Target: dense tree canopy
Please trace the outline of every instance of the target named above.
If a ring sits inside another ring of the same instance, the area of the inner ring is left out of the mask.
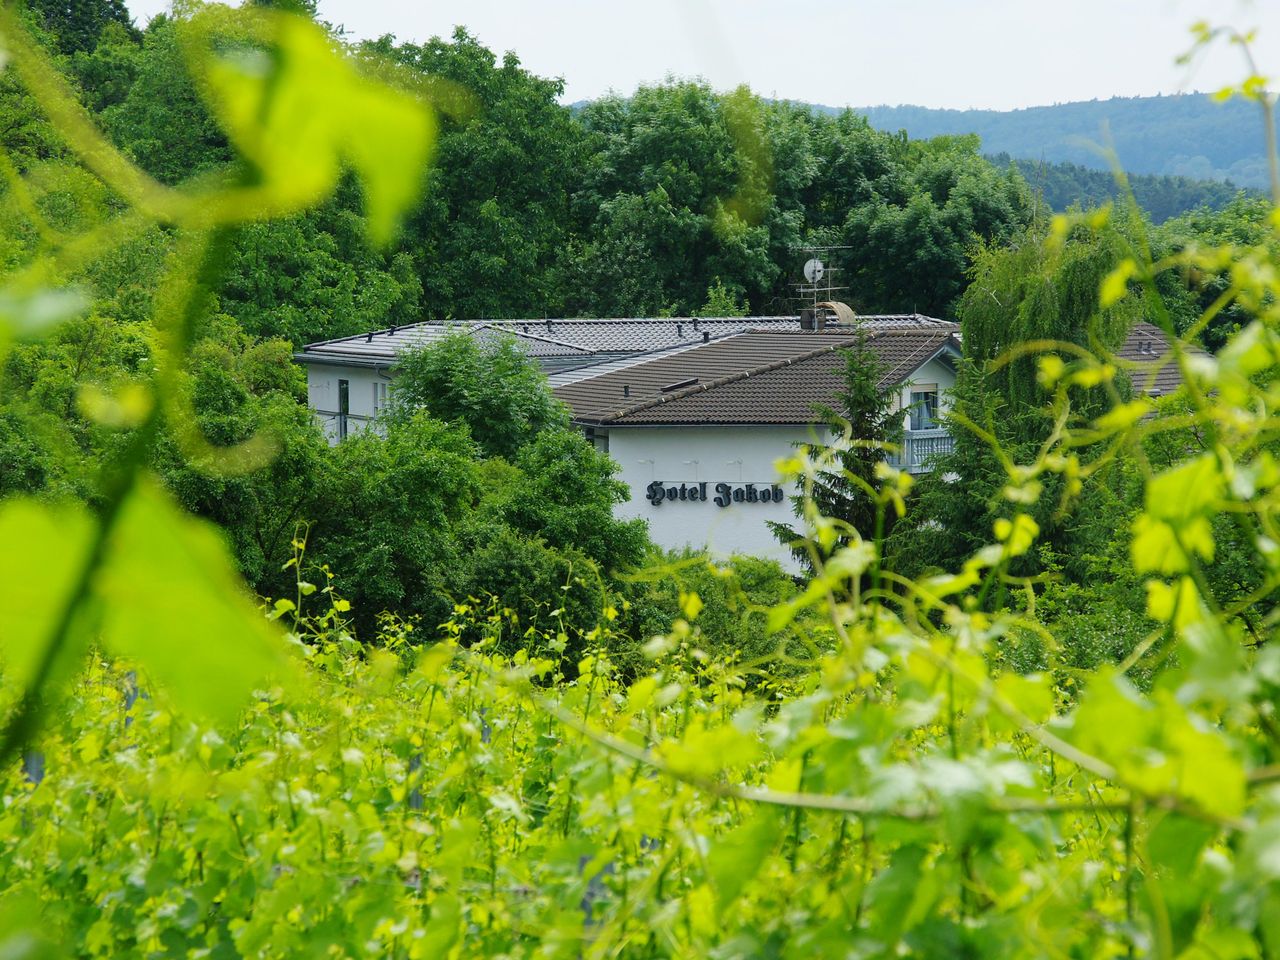
[[[53,38],[59,51],[68,54],[93,51],[109,24],[119,27],[136,36],[136,31],[124,0],[25,0],[25,5],[36,17],[38,21]]]

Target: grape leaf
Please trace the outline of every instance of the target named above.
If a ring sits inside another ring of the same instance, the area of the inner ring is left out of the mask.
[[[273,679],[287,680],[291,664],[282,635],[260,612],[243,586],[219,533],[208,523],[186,516],[156,482],[143,480],[123,506],[96,589],[104,603],[103,640],[111,651],[139,662],[184,707],[214,719],[233,718],[253,690]]]
[[[360,74],[316,23],[293,15],[257,13],[269,39],[271,55],[239,47],[234,54],[208,58],[206,75],[215,112],[231,140],[256,165],[270,196],[295,210],[316,204],[334,189],[344,163],[350,164],[362,178],[368,210],[368,229],[373,241],[384,244],[391,239],[399,215],[417,197],[435,140],[437,120],[427,106],[407,94]]]
[[[94,523],[83,509],[70,505],[54,507],[23,498],[10,500],[0,507],[0,542],[21,548],[0,550],[0,583],[4,584],[5,602],[0,605],[0,654],[3,658],[5,683],[24,690],[32,682],[37,666],[61,610],[69,600],[75,579],[83,564]],[[83,647],[84,633],[74,634],[80,642],[60,652],[55,674],[63,674],[76,662]]]

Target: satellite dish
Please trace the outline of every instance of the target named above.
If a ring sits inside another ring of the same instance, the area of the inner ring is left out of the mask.
[[[803,271],[806,280],[811,283],[815,283],[823,278],[825,271],[825,267],[821,260],[814,258],[807,261],[804,266]]]

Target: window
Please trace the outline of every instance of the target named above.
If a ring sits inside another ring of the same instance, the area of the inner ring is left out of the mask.
[[[349,381],[345,379],[338,379],[338,440],[344,440],[348,434],[348,417],[350,412],[349,395]]]
[[[910,418],[910,430],[923,430],[935,428],[938,424],[938,391],[936,385],[919,385],[911,391]]]
[[[387,404],[388,394],[388,384],[384,381],[376,381],[372,384],[373,396],[373,409],[375,416],[381,413]]]

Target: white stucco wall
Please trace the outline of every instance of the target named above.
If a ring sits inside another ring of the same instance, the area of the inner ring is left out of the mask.
[[[788,553],[774,538],[765,521],[793,522],[794,517],[789,499],[795,488],[784,489],[782,502],[732,502],[722,508],[715,501],[718,482],[740,489],[750,484],[758,491],[768,490],[779,481],[774,462],[793,453],[795,443],[814,440],[811,428],[763,426],[722,427],[676,426],[668,427],[613,427],[608,434],[608,453],[620,466],[620,478],[631,490],[631,501],[616,507],[621,518],[641,518],[648,521],[651,539],[665,548],[704,547],[720,557],[736,553],[772,557],[795,569]],[[652,482],[661,480],[665,488],[707,483],[707,502],[665,499],[655,506],[646,495]]]
[[[349,402],[348,435],[367,429],[375,415],[375,384],[390,384],[390,371],[384,368],[311,363],[306,365],[308,384],[308,403],[332,444],[338,441],[339,380],[348,380]]]
[[[774,463],[792,453],[797,443],[832,440],[826,432],[816,435],[817,428],[796,426],[692,426],[612,427],[595,441],[620,465],[620,478],[630,488],[631,500],[616,509],[619,517],[646,519],[653,540],[665,548],[704,547],[719,557],[737,553],[775,558],[791,571],[797,569],[788,551],[776,541],[766,521],[796,523],[790,499],[796,491],[795,485],[784,489],[782,502],[731,502],[723,508],[714,501],[718,482],[736,488],[752,484],[759,490],[768,489],[779,480]],[[949,364],[935,360],[925,364],[901,388],[898,403],[904,411],[909,407],[912,390],[931,383],[939,388],[939,414],[950,408],[949,391],[954,387],[955,375]],[[647,490],[657,480],[667,489],[706,483],[707,501],[663,498],[657,505],[648,500]]]

